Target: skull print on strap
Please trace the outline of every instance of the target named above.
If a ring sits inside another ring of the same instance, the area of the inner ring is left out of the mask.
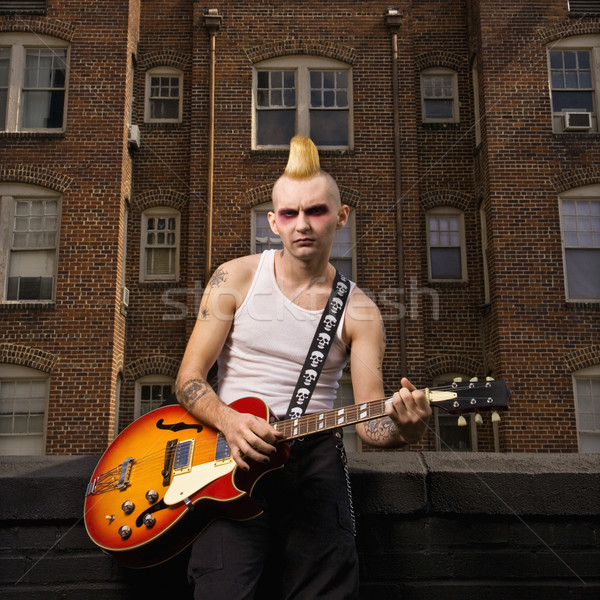
[[[350,289],[349,281],[337,270],[332,290],[327,305],[324,310],[301,371],[286,414],[286,419],[291,419],[299,418],[305,411],[311,396],[315,388],[340,320]]]

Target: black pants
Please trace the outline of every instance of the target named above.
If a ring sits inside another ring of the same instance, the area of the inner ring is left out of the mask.
[[[244,599],[267,600],[314,600],[318,598],[341,600],[358,598],[358,565],[350,502],[342,459],[336,443],[340,443],[339,434],[326,433],[295,442],[292,447],[290,459],[284,468],[267,474],[256,485],[252,496],[265,510],[259,517],[244,522],[220,519],[212,523],[194,543],[189,564],[189,576],[194,585],[196,600],[240,600]]]

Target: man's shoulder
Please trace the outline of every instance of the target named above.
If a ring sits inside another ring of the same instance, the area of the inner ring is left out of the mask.
[[[261,257],[261,253],[239,257],[223,263],[216,269],[208,285],[214,287],[231,287],[242,288],[248,286],[252,280],[258,267]]]

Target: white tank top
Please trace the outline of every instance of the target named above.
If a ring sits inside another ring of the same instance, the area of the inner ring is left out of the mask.
[[[301,370],[323,311],[306,310],[291,302],[281,291],[276,281],[274,268],[275,250],[268,250],[263,253],[247,296],[235,314],[230,332],[218,360],[219,396],[227,405],[240,398],[253,396],[262,399],[279,418],[285,415]],[[317,385],[307,408],[308,414],[332,409],[342,372],[348,361],[349,353],[342,339],[345,310],[340,323]],[[351,292],[355,284],[351,282]]]

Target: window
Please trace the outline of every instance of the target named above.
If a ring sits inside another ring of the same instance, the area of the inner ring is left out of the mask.
[[[598,87],[600,63],[600,36],[576,36],[553,44],[548,50],[553,122],[554,132],[575,131],[598,131],[597,111],[598,101]]]
[[[461,211],[448,207],[438,207],[427,212],[427,220],[428,252],[429,276],[430,280],[466,280],[466,270],[464,228],[464,217]]]
[[[39,34],[5,33],[0,35],[0,126],[3,131],[62,131],[65,125],[68,70],[68,46],[61,40]]]
[[[449,414],[442,409],[434,406],[433,411],[437,435],[436,436],[436,449],[439,451],[477,451],[477,428],[475,420],[476,413],[468,413],[463,415],[466,420],[466,426],[458,426],[458,416]],[[454,380],[468,381],[470,377],[457,373],[452,373],[439,376],[434,379],[434,387],[443,385]]]
[[[600,453],[600,366],[595,366],[580,371],[574,374],[574,389],[576,404],[577,424],[580,452],[589,453]]]
[[[149,70],[146,74],[146,87],[145,122],[160,122],[164,123],[175,122],[181,122],[182,118],[182,90],[183,76],[182,72],[173,68],[162,67]]]
[[[600,185],[595,185],[573,190],[561,196],[561,211],[564,263],[567,296],[568,300],[600,300]]]
[[[338,61],[318,57],[292,56],[266,60],[254,68],[254,148],[286,147],[295,133],[310,137],[318,147],[347,148],[352,147],[351,80],[351,70],[347,64]]]
[[[140,378],[136,383],[136,390],[134,414],[134,418],[138,418],[143,415],[161,406],[168,401],[172,394],[174,381],[172,378],[160,375],[150,375]]]
[[[5,283],[3,290],[3,301],[51,301],[54,297],[56,275],[60,198],[48,190],[28,185],[6,184],[0,186],[0,253],[0,280]]]
[[[178,211],[165,207],[155,207],[144,212],[142,216],[142,244],[141,281],[162,280],[177,280],[179,276],[179,231],[180,215]]]
[[[30,368],[2,363],[0,367],[0,455],[41,455],[45,453],[45,420],[48,392],[48,376],[44,373]]]
[[[355,273],[354,269],[355,259],[354,253],[355,249],[354,238],[354,221],[352,208],[345,228],[337,230],[332,249],[330,262],[344,275],[350,279],[355,280]],[[268,222],[267,214],[272,208],[272,203],[266,203],[255,208],[253,212],[253,230],[252,251],[258,253],[268,249],[281,249],[282,245],[279,236],[273,233]]]
[[[458,106],[457,77],[456,72],[449,69],[439,68],[433,68],[422,71],[421,76],[422,118],[423,122],[458,122]]]

